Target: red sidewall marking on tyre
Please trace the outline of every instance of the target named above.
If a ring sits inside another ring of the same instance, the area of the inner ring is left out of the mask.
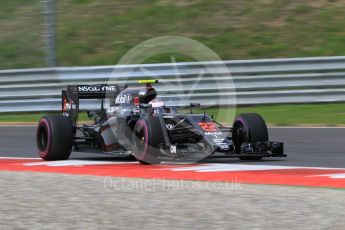
[[[102,161],[77,160],[57,161],[44,161],[37,159],[20,159],[0,158],[0,171],[25,171],[36,172],[59,173],[78,175],[108,176],[138,178],[161,179],[190,180],[228,182],[283,185],[321,187],[340,188],[345,188],[345,168],[328,168],[306,167],[275,166],[259,165],[231,164],[207,164],[185,165],[143,165],[136,162]]]
[[[49,148],[50,148],[51,140],[51,133],[49,124],[47,120],[46,119],[42,119],[37,127],[37,132],[39,128],[40,128],[41,124],[45,126],[47,131],[47,139],[46,148],[42,151],[39,152],[39,155],[43,158],[45,158],[47,156]],[[37,136],[36,138],[38,138]]]

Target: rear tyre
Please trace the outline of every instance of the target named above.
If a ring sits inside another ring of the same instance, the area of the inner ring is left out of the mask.
[[[140,163],[145,164],[158,164],[161,162],[159,158],[160,152],[160,144],[164,142],[164,138],[161,125],[160,124],[159,117],[146,117],[137,121],[136,125],[134,126],[132,138],[133,148],[133,153],[135,157]]]
[[[258,114],[254,113],[246,113],[240,115],[236,117],[233,125],[232,139],[237,153],[240,154],[241,152],[241,147],[242,143],[250,142],[251,143],[260,142],[264,142],[268,141],[268,131],[266,123],[262,117]],[[260,156],[243,156],[238,159],[245,160],[259,160],[263,158]]]
[[[73,142],[73,131],[72,122],[70,118],[60,115],[48,115],[42,117],[39,122],[37,129],[36,140],[39,156],[43,159],[48,161],[59,160],[64,160],[68,159],[71,153],[72,146]]]

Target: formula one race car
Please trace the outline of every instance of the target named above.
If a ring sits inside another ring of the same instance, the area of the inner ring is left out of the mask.
[[[237,157],[243,160],[259,160],[264,157],[284,157],[283,142],[269,142],[266,123],[260,115],[252,113],[242,114],[235,118],[232,128],[217,123],[209,114],[178,113],[178,107],[166,107],[163,101],[157,99],[157,93],[151,84],[159,82],[155,80],[144,80],[138,82],[146,84],[144,87],[130,88],[125,85],[73,85],[62,91],[62,115],[48,115],[41,118],[38,125],[36,138],[39,155],[43,160],[63,160],[68,159],[72,151],[77,152],[88,152],[112,154],[118,156],[133,156],[140,162],[146,164],[154,164],[175,161],[198,161],[207,157]],[[93,124],[78,126],[79,99],[101,99],[101,109],[94,111],[87,111],[89,117],[94,119]],[[104,105],[106,99],[109,104],[106,109]],[[190,107],[196,107],[200,104],[191,104]]]

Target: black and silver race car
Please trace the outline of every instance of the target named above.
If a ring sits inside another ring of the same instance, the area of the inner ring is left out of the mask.
[[[124,85],[73,85],[62,91],[62,115],[48,115],[41,118],[38,125],[36,138],[39,155],[43,160],[64,160],[69,158],[71,152],[88,152],[112,154],[118,156],[133,156],[140,162],[146,164],[156,164],[164,162],[180,161],[185,162],[197,161],[209,157],[237,157],[243,160],[259,160],[264,157],[284,157],[283,143],[269,141],[266,123],[260,115],[252,113],[242,114],[235,118],[232,127],[224,126],[216,122],[209,114],[178,113],[179,107],[167,107],[161,100],[157,99],[157,93],[151,84],[159,82],[155,80],[146,80],[138,82],[147,85],[141,87],[131,88]],[[91,125],[78,125],[79,99],[101,99],[101,109],[93,111],[87,111],[89,117],[95,119]],[[107,108],[103,105],[106,99],[108,103]],[[196,107],[200,104],[191,104],[190,107]]]

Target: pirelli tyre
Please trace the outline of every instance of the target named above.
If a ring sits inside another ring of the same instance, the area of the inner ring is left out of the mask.
[[[164,138],[160,122],[159,117],[150,116],[139,119],[134,127],[132,137],[133,149],[133,154],[138,161],[143,164],[158,164],[161,162],[159,158],[160,152],[160,144],[164,142]]]
[[[48,161],[59,160],[64,160],[68,159],[71,153],[73,141],[73,131],[72,122],[70,118],[60,115],[48,115],[42,117],[39,122],[37,129],[36,140],[39,156],[43,159]]]
[[[241,144],[247,142],[251,143],[260,142],[264,142],[268,141],[268,131],[266,123],[262,117],[258,114],[254,113],[246,113],[242,114],[235,118],[233,125],[233,130],[232,137],[235,148],[237,153],[240,154],[241,152]],[[245,156],[241,157],[238,157],[242,160],[259,160],[263,158],[260,156]]]

